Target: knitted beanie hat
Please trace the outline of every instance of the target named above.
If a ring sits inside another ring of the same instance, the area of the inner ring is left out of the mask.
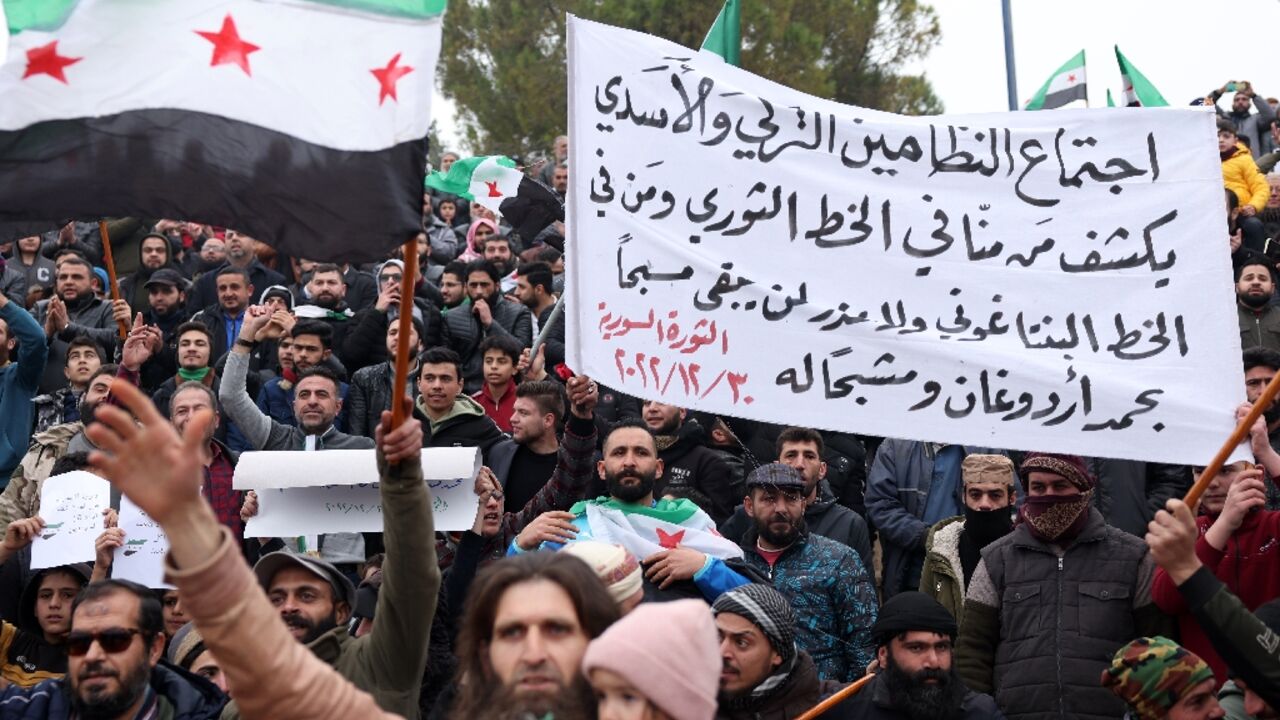
[[[635,556],[620,545],[588,540],[584,540],[567,544],[562,551],[579,558],[588,564],[605,585],[615,602],[621,604],[642,590],[642,574],[640,565]]]
[[[796,623],[794,611],[787,599],[771,586],[754,583],[737,587],[720,595],[712,606],[714,616],[726,612],[741,616],[757,626],[769,641],[774,651],[780,655],[785,666],[798,654],[795,643]]]
[[[1138,720],[1163,720],[1183,696],[1205,680],[1214,678],[1213,672],[1201,658],[1166,637],[1141,637],[1120,648],[1113,657],[1111,666],[1102,672],[1101,682],[1129,705]]]
[[[722,667],[716,629],[707,605],[699,600],[680,600],[666,603],[643,604],[614,624],[589,644],[583,659],[583,672],[589,680],[592,670],[603,669],[620,675],[653,705],[675,720],[711,720],[715,716],[720,674]]]

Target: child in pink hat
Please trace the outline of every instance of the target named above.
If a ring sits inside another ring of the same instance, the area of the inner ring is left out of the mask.
[[[682,600],[666,603],[642,604],[589,644],[583,659],[583,671],[597,694],[599,720],[712,720],[715,715],[721,663],[717,633],[711,611],[705,603],[697,600]]]

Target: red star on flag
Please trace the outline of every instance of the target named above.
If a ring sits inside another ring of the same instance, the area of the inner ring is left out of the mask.
[[[234,64],[239,66],[247,76],[251,76],[249,60],[249,55],[259,50],[259,46],[243,41],[238,34],[234,20],[231,15],[227,14],[224,19],[221,29],[217,33],[202,31],[194,31],[199,35],[214,44],[214,50],[210,66],[217,66],[223,64]]]
[[[388,96],[398,103],[397,90],[397,81],[415,69],[409,66],[398,66],[402,54],[396,53],[384,68],[374,68],[370,71],[380,83],[379,100],[380,107]]]
[[[84,58],[76,58],[59,55],[57,49],[58,41],[56,40],[43,46],[26,51],[28,63],[22,79],[42,74],[47,75],[65,84],[68,82],[64,73],[65,68],[78,62]]]
[[[1076,82],[1076,75],[1073,73],[1068,76],[1068,83],[1072,83]]]
[[[667,549],[675,549],[683,539],[685,533],[684,529],[673,534],[668,534],[660,528],[655,528],[659,541],[660,546]]]

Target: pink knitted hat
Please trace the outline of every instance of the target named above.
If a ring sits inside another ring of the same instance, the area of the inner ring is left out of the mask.
[[[713,720],[717,706],[717,695],[722,665],[717,634],[710,608],[700,600],[682,600],[662,603],[643,603],[589,644],[583,659],[583,672],[589,679],[592,669],[604,669],[622,676],[650,702],[675,720]]]

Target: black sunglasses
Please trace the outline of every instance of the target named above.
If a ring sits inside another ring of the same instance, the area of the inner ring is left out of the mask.
[[[79,632],[74,631],[68,634],[66,641],[67,651],[70,656],[82,656],[87,654],[95,639],[105,652],[111,654],[119,653],[129,648],[134,635],[146,635],[140,629],[132,628],[128,629],[112,628],[97,633]]]
[[[404,277],[399,274],[387,274],[379,276],[379,281],[382,283],[393,282],[400,283]]]

